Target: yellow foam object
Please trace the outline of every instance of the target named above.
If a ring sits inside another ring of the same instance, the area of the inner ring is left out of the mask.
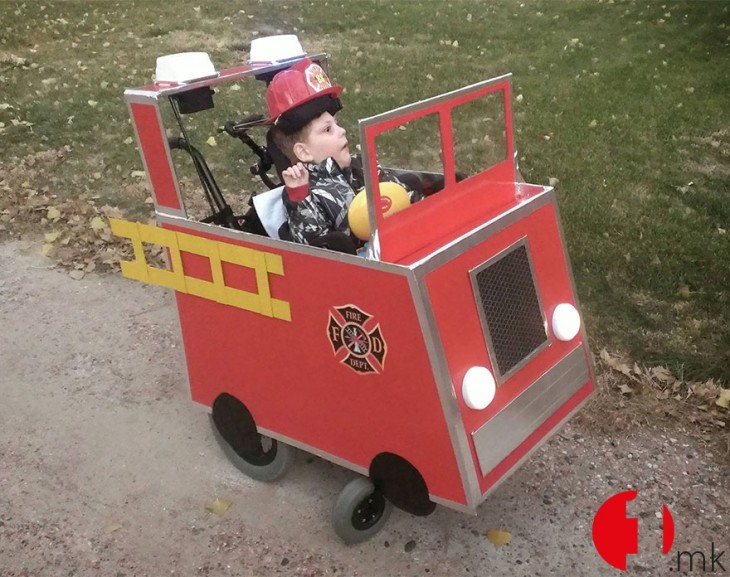
[[[368,210],[366,192],[364,189],[357,193],[350,205],[348,211],[348,222],[351,230],[356,237],[364,241],[369,240],[370,234],[370,225],[368,215]],[[381,209],[383,216],[387,217],[409,206],[410,202],[406,189],[398,183],[390,182],[380,182],[381,205]]]

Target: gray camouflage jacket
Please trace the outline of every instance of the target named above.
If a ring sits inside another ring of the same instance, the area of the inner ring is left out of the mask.
[[[359,155],[353,155],[350,168],[341,169],[332,156],[319,164],[304,163],[309,173],[309,194],[300,202],[291,202],[285,189],[283,200],[287,211],[289,228],[294,242],[309,244],[312,239],[331,232],[339,232],[350,233],[348,222],[348,208],[355,195],[364,185],[362,165]],[[390,171],[378,167],[378,177],[380,182],[389,181],[404,184]],[[409,190],[411,201],[415,200],[413,191]]]

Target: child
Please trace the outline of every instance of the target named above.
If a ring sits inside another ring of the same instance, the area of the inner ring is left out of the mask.
[[[269,138],[286,158],[289,167],[281,171],[285,187],[283,198],[287,211],[290,233],[294,241],[355,254],[359,242],[350,232],[347,216],[349,206],[355,195],[364,185],[362,165],[359,156],[351,156],[345,130],[336,123],[335,115],[341,108],[339,97],[343,88],[332,84],[322,68],[307,58],[276,74],[267,89],[266,100],[270,115],[269,122],[273,124]],[[379,180],[400,182],[393,174],[379,168]],[[417,200],[416,193],[409,191],[412,200]]]

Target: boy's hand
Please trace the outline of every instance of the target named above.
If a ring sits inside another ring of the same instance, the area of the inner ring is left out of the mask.
[[[300,162],[283,171],[282,174],[285,186],[289,189],[293,189],[307,185],[309,181],[309,174],[307,170],[301,162]]]

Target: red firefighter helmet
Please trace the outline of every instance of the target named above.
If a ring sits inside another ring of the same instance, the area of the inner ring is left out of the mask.
[[[333,99],[337,99],[342,91],[342,87],[338,85],[332,85],[329,78],[320,65],[308,59],[303,59],[287,69],[276,74],[268,86],[266,93],[266,101],[269,113],[269,123],[276,124],[282,115],[302,105],[322,96],[329,96]]]

